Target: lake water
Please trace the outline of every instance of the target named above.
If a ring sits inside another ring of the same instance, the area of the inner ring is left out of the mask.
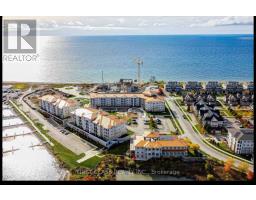
[[[182,35],[178,36],[94,36],[60,37],[50,37],[42,36],[38,37],[38,53],[40,57],[39,62],[31,63],[23,63],[3,62],[3,81],[12,81],[43,82],[101,82],[101,70],[104,70],[104,81],[116,81],[122,78],[129,78],[136,79],[137,68],[134,62],[136,57],[141,57],[144,63],[141,69],[141,75],[143,80],[147,81],[151,76],[155,76],[157,80],[253,80],[253,35]]]
[[[3,127],[2,131],[3,147],[3,160],[2,158],[3,166],[3,180],[56,180],[63,179],[65,172],[64,170],[60,168],[55,158],[47,151],[46,147],[39,145],[42,143],[35,134],[29,126],[24,125],[24,121],[19,117],[15,117],[16,113],[11,109],[9,109],[5,106],[3,111]],[[9,125],[19,125],[17,126],[8,128]],[[5,119],[4,118],[7,117],[13,116],[13,118]]]

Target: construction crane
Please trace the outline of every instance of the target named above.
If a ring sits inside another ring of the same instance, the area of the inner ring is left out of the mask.
[[[137,58],[135,59],[135,63],[136,63],[138,68],[137,69],[137,83],[140,84],[141,82],[141,67],[143,64],[143,60],[139,58]]]

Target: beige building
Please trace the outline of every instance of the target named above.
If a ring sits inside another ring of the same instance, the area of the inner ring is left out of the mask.
[[[151,112],[161,112],[165,111],[165,106],[164,99],[158,96],[146,96],[145,94],[139,93],[91,93],[90,96],[91,102],[91,106],[95,108],[106,108],[111,109],[111,108],[115,109],[122,108],[141,107],[145,109],[146,111]]]
[[[72,99],[68,99],[59,95],[45,95],[39,98],[39,104],[40,108],[48,113],[53,115],[62,119],[64,119],[70,116],[70,113],[74,110],[79,106],[78,102]]]
[[[131,151],[134,151],[134,156],[136,160],[148,160],[152,158],[169,157],[180,157],[187,156],[188,152],[188,145],[184,140],[169,136],[170,135],[163,134],[156,132],[151,132],[138,139],[134,139],[132,142],[131,147]]]
[[[74,110],[71,114],[71,123],[77,127],[78,127],[83,130],[85,134],[90,137],[97,142],[101,142],[101,140],[103,140],[102,145],[106,146],[111,145],[111,142],[116,139],[126,134],[127,130],[125,125],[125,121],[107,113],[103,111],[91,108],[81,108]]]

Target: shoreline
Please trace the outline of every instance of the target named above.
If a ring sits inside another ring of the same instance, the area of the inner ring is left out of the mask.
[[[53,84],[75,84],[79,85],[86,84],[91,85],[98,84],[102,84],[102,82],[38,82],[20,81],[4,81],[3,80],[2,85],[7,84],[16,84],[20,83],[27,84],[40,84],[44,85]],[[215,81],[219,82],[224,83],[231,81],[235,81],[243,83],[244,82],[253,82],[254,80],[252,79],[250,80],[197,80],[197,82],[204,82]],[[194,80],[166,80],[168,81],[163,80],[159,80],[156,82],[161,82],[161,81],[165,82],[165,83],[169,81],[185,82],[192,81],[196,81]],[[106,84],[112,83],[116,83],[119,81],[114,81],[110,82],[103,82]],[[145,82],[143,83],[149,83],[149,81]]]

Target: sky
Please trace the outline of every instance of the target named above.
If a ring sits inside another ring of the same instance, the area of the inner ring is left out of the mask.
[[[57,35],[61,36],[82,35],[160,35],[193,34],[253,34],[253,17],[224,16],[212,17],[159,17],[108,17],[96,17],[90,16],[92,17],[4,17],[4,19],[37,19],[37,30],[40,35],[49,36],[53,36]]]

